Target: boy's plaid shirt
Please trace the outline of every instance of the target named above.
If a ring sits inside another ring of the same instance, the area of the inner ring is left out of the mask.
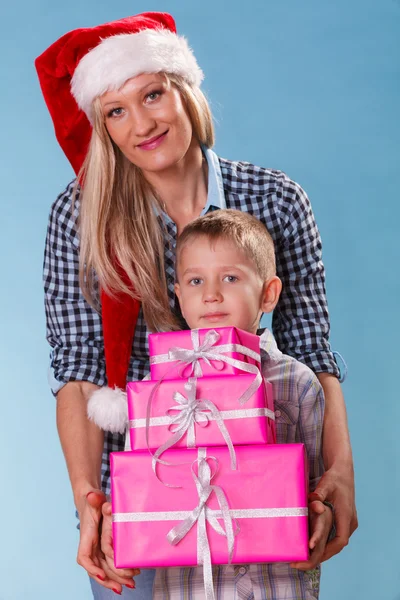
[[[329,324],[324,281],[324,269],[321,257],[321,241],[308,198],[300,186],[292,181],[283,172],[257,167],[251,164],[218,159],[212,151],[206,150],[209,172],[216,169],[215,180],[209,180],[209,190],[220,186],[222,198],[207,205],[205,211],[225,207],[249,212],[264,222],[275,242],[278,275],[283,281],[283,290],[279,303],[274,312],[272,326],[279,348],[307,365],[317,372],[328,372],[338,376],[339,372],[328,342]],[[44,279],[47,326],[47,338],[52,348],[50,376],[53,380],[53,390],[57,391],[61,385],[70,381],[89,381],[102,387],[106,382],[101,317],[83,298],[79,285],[79,241],[76,223],[79,210],[79,196],[75,201],[74,212],[71,212],[74,181],[71,182],[53,205],[50,214],[44,257]],[[128,380],[142,379],[149,370],[149,360],[146,325],[141,310],[135,331]],[[166,223],[165,244],[166,274],[171,306],[175,304],[174,289],[176,225],[164,214]],[[123,435],[106,433],[102,469],[102,487],[107,494],[110,490],[109,452],[123,450],[124,439]]]

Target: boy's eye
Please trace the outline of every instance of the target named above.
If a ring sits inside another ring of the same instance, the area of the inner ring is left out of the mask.
[[[233,283],[237,281],[238,279],[238,277],[231,275],[227,275],[224,279],[224,281],[226,281],[230,283]]]
[[[199,278],[193,278],[189,281],[189,285],[194,286],[196,286],[200,284],[202,280]]]

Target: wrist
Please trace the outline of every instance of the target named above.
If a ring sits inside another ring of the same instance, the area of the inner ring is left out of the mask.
[[[331,475],[338,479],[345,479],[350,478],[352,481],[354,478],[354,466],[352,456],[344,458],[342,457],[336,458],[326,470],[330,472]]]
[[[75,503],[76,508],[79,512],[82,503],[86,502],[86,498],[89,493],[93,491],[101,491],[101,487],[99,482],[92,483],[85,481],[86,482],[81,482],[73,487],[74,505]]]

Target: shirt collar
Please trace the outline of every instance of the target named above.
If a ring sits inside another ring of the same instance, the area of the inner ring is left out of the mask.
[[[210,209],[214,210],[219,209],[226,209],[226,202],[224,192],[223,182],[221,169],[218,157],[213,150],[202,145],[202,152],[207,161],[208,169],[208,191],[207,202],[201,214],[202,215],[206,214]]]

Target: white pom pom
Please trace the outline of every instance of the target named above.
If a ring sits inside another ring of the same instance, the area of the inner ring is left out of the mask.
[[[127,396],[125,392],[118,388],[112,389],[108,387],[103,387],[93,393],[88,402],[87,413],[89,418],[98,426],[105,431],[109,431],[113,433],[124,433],[127,427],[128,421]]]

